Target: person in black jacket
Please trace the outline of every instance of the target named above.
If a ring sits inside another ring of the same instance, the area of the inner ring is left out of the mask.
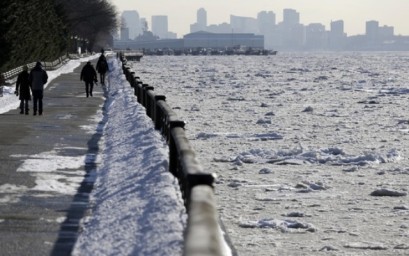
[[[48,80],[48,76],[46,72],[42,67],[42,66],[41,62],[37,62],[35,66],[31,71],[29,76],[29,80],[30,80],[33,97],[33,115],[37,115],[37,105],[38,103],[38,107],[39,115],[42,115],[43,111],[43,96],[44,86],[47,82]]]
[[[108,65],[105,55],[104,57],[104,52],[102,49],[101,54],[97,62],[96,67],[97,70],[100,75],[100,80],[101,84],[105,84],[105,75],[107,71],[109,71]]]
[[[24,65],[23,70],[20,74],[19,74],[17,79],[15,92],[16,96],[19,96],[20,104],[20,114],[26,113],[24,114],[28,115],[29,113],[29,102],[27,102],[31,100],[31,86],[29,78],[28,67]]]
[[[85,82],[86,96],[87,97],[92,96],[94,82],[97,82],[97,75],[95,70],[90,61],[88,61],[86,65],[83,68],[81,72],[80,79],[80,80]]]

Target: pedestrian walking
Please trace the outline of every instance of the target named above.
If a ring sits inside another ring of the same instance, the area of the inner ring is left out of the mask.
[[[105,84],[105,75],[107,71],[109,71],[108,63],[107,62],[106,58],[104,54],[104,50],[101,50],[101,54],[97,62],[96,68],[98,72],[100,75],[100,80],[101,84]]]
[[[80,77],[80,80],[85,82],[86,97],[93,96],[92,92],[93,92],[94,81],[96,83],[98,82],[97,78],[97,74],[96,71],[92,65],[90,61],[87,62],[87,63],[82,69]]]
[[[33,115],[36,115],[38,110],[39,115],[43,115],[43,96],[44,86],[47,82],[48,81],[48,77],[47,73],[42,67],[41,63],[37,62],[34,68],[31,70],[29,78],[31,83],[31,87],[33,96]]]
[[[16,96],[19,96],[20,104],[20,114],[24,114],[24,112],[27,116],[29,113],[29,102],[31,99],[31,86],[29,77],[30,77],[27,66],[24,66],[22,71],[18,76],[16,84],[15,92]]]

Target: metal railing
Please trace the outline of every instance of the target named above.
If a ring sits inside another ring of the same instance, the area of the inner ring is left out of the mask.
[[[187,211],[188,217],[188,221],[185,235],[184,256],[201,255],[224,255],[224,250],[225,242],[219,224],[214,193],[215,174],[206,172],[202,168],[197,159],[195,151],[193,150],[185,133],[185,122],[179,119],[177,115],[167,103],[165,95],[157,95],[154,91],[154,87],[144,84],[141,80],[126,63],[126,59],[121,56],[122,64],[122,68],[127,80],[134,90],[134,94],[137,98],[138,102],[146,108],[146,114],[151,118],[155,125],[155,129],[159,130],[168,143],[169,149],[169,170],[178,180]]]
[[[41,62],[42,65],[44,69],[48,71],[50,70],[54,70],[59,68],[66,63],[69,59],[66,55],[64,55],[55,60],[51,62]],[[4,78],[5,80],[9,80],[14,78],[18,76],[18,74],[22,72],[25,65],[23,65],[10,70],[5,72],[1,74]],[[26,64],[30,70],[31,69],[35,67],[36,62],[34,62]]]

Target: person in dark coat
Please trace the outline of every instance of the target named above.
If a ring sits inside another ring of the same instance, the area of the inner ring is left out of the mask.
[[[33,115],[37,115],[37,104],[38,106],[38,111],[39,115],[42,115],[43,111],[43,96],[44,86],[47,82],[48,80],[48,76],[46,72],[42,67],[41,63],[37,62],[34,68],[31,70],[29,78],[31,85],[32,92],[33,96]]]
[[[31,100],[31,84],[30,84],[28,68],[27,66],[23,66],[23,71],[19,74],[17,79],[15,92],[16,96],[19,96],[20,104],[20,114],[26,113],[24,114],[28,115],[29,113],[29,102],[27,102]]]
[[[100,80],[101,84],[105,84],[105,75],[108,70],[109,72],[108,64],[105,56],[103,51],[101,51],[101,55],[98,60],[96,66],[96,68],[98,72],[100,75]]]
[[[83,68],[81,72],[80,79],[80,80],[85,82],[86,93],[86,97],[92,96],[94,82],[97,82],[97,75],[95,70],[90,61],[88,61],[86,65]]]

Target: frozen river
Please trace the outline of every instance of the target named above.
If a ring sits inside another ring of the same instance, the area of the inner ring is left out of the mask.
[[[144,56],[140,62],[133,63],[133,68],[144,83],[154,86],[156,93],[166,95],[168,103],[186,123],[187,134],[205,171],[217,173],[216,194],[219,214],[239,255],[409,255],[409,202],[408,198],[409,172],[409,53],[280,53],[276,56]]]

